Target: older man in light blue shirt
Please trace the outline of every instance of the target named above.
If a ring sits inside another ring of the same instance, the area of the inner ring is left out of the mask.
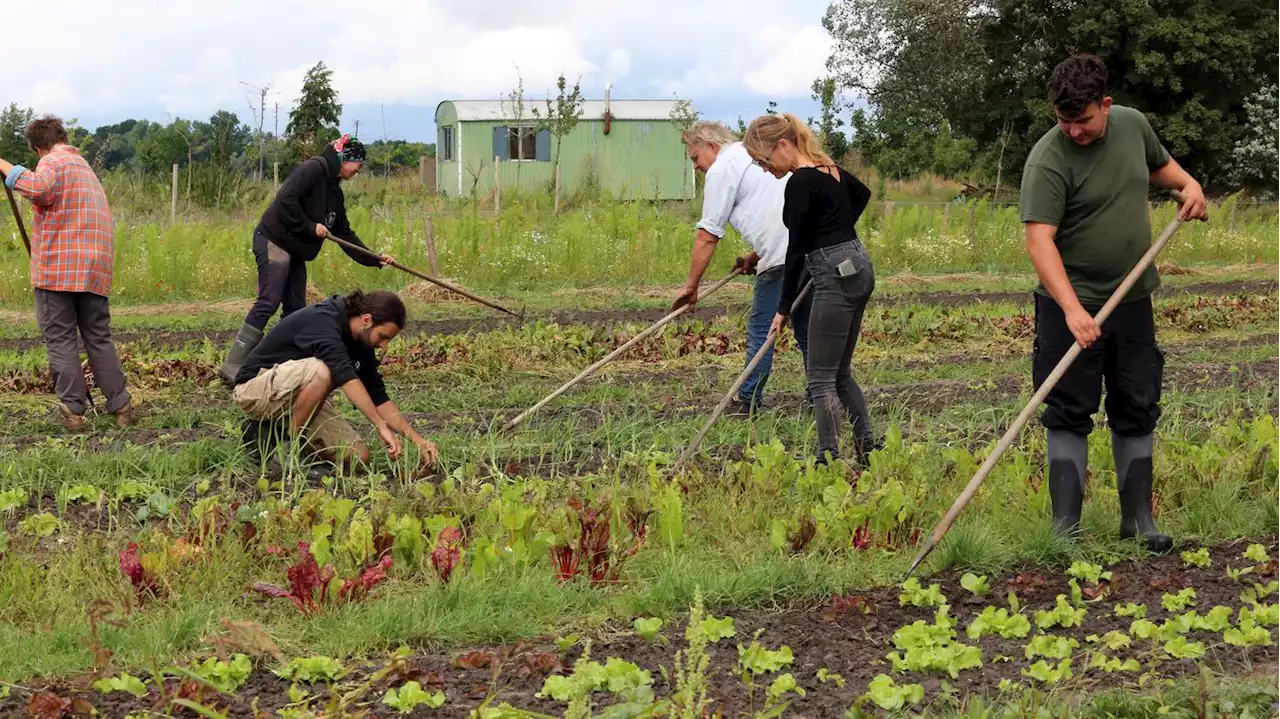
[[[752,311],[748,321],[747,361],[751,359],[764,343],[781,296],[788,232],[782,220],[783,194],[789,176],[778,179],[767,173],[754,171],[752,160],[735,135],[723,123],[699,121],[684,132],[682,138],[690,159],[698,170],[705,173],[703,209],[696,231],[690,271],[686,284],[673,303],[672,308],[697,302],[699,284],[728,225],[732,226],[752,248],[752,252],[736,261],[749,274],[756,274]],[[735,410],[749,412],[760,408],[764,387],[772,367],[773,352],[771,348],[739,389]],[[803,356],[807,357],[807,332],[810,304],[807,300],[792,314],[792,326]]]

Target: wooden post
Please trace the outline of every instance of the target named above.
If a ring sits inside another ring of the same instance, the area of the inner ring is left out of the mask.
[[[279,162],[275,161],[273,164],[273,192],[278,191],[279,187]]]
[[[1238,197],[1233,201],[1229,216],[1229,222],[1228,233],[1234,233],[1236,210],[1240,202]]]
[[[884,216],[887,221],[891,216],[893,211],[894,205],[893,201],[886,201],[884,204]]]
[[[557,163],[554,169],[554,202],[553,213],[558,215],[560,204],[560,198],[561,182],[560,167]]]
[[[427,155],[420,155],[419,162],[419,173],[420,185],[425,188],[428,184],[427,179]]]
[[[951,212],[950,208],[952,203],[948,202],[944,206],[944,229],[949,229]]]
[[[501,210],[501,179],[500,172],[501,164],[500,157],[495,155],[494,160],[494,190],[495,194],[494,207],[494,211],[495,215],[500,214]]]
[[[972,246],[976,245],[976,203],[970,201],[969,208],[969,234],[971,247]]]
[[[178,163],[173,163],[172,168],[171,197],[171,225],[176,223],[176,214],[178,197],[179,167]]]
[[[430,214],[424,213],[424,224],[428,255],[429,263],[433,275],[440,275],[437,257],[435,241],[432,222]]]

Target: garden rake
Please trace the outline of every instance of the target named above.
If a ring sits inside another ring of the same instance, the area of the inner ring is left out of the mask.
[[[968,504],[1003,453],[1008,449],[1039,406],[1083,350],[1079,343],[1075,342],[1036,391],[960,495],[934,530],[912,563],[906,575],[908,579],[945,535],[961,512]],[[1147,251],[1125,278],[1094,318],[1095,323],[1100,327],[1184,222],[1176,217],[1163,230],[1157,240]],[[1180,205],[1184,201],[1180,194],[1175,192],[1174,196]]]
[[[562,385],[542,400],[503,425],[502,430],[509,431],[533,413],[578,383],[621,355],[640,341],[658,330],[689,310],[692,305],[685,304],[671,312],[641,332],[605,357],[589,366],[572,379]],[[705,298],[717,291],[743,271],[739,268],[735,268],[726,277],[712,285],[704,292],[700,293],[700,298]]]
[[[734,396],[763,359],[765,355],[777,340],[778,333],[771,330],[763,344],[739,375],[728,391],[714,410],[698,434],[679,457],[673,468],[673,474],[678,474],[686,463],[697,450],[705,436],[731,401]],[[792,313],[796,310],[804,300],[812,287],[812,280],[808,280],[792,305]]]
[[[418,271],[403,265],[396,261],[392,261],[387,264],[416,277],[429,282],[479,303],[517,318],[522,322],[525,314],[523,306],[519,314],[496,303],[478,296],[466,290],[446,281]],[[342,239],[327,232],[325,237],[346,249],[356,251],[371,257],[381,259],[381,255],[369,249]]]
[[[12,212],[28,255],[30,256],[32,251],[30,241],[26,231],[22,216],[14,195],[5,180],[7,179],[4,173],[0,173],[0,183],[5,183],[5,189]]]

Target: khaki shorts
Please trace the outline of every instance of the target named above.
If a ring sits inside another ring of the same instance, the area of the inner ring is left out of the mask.
[[[232,398],[250,418],[258,420],[274,420],[291,413],[296,393],[309,382],[324,365],[321,359],[310,358],[290,361],[260,371],[255,378],[236,387]],[[363,441],[351,425],[336,413],[327,398],[315,411],[305,431],[308,441],[317,451],[350,449]]]

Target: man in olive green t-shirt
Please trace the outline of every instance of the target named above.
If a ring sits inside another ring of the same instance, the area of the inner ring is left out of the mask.
[[[1055,530],[1073,535],[1078,530],[1087,471],[1087,439],[1100,403],[1104,378],[1107,390],[1106,406],[1122,513],[1120,537],[1140,537],[1151,551],[1166,552],[1173,540],[1156,529],[1151,505],[1153,440],[1158,417],[1164,357],[1156,342],[1151,294],[1160,284],[1155,266],[1148,268],[1101,329],[1092,319],[1152,244],[1147,199],[1149,184],[1179,191],[1184,199],[1178,215],[1184,220],[1204,217],[1205,203],[1202,187],[1166,153],[1142,112],[1113,104],[1107,93],[1107,71],[1099,58],[1085,53],[1067,58],[1054,69],[1047,88],[1059,123],[1038,141],[1026,160],[1021,191],[1021,218],[1025,225],[1028,251],[1040,280],[1036,293],[1036,333],[1033,366],[1034,385],[1039,386],[1076,341],[1085,349],[1046,398],[1042,422],[1047,431],[1049,482]]]

